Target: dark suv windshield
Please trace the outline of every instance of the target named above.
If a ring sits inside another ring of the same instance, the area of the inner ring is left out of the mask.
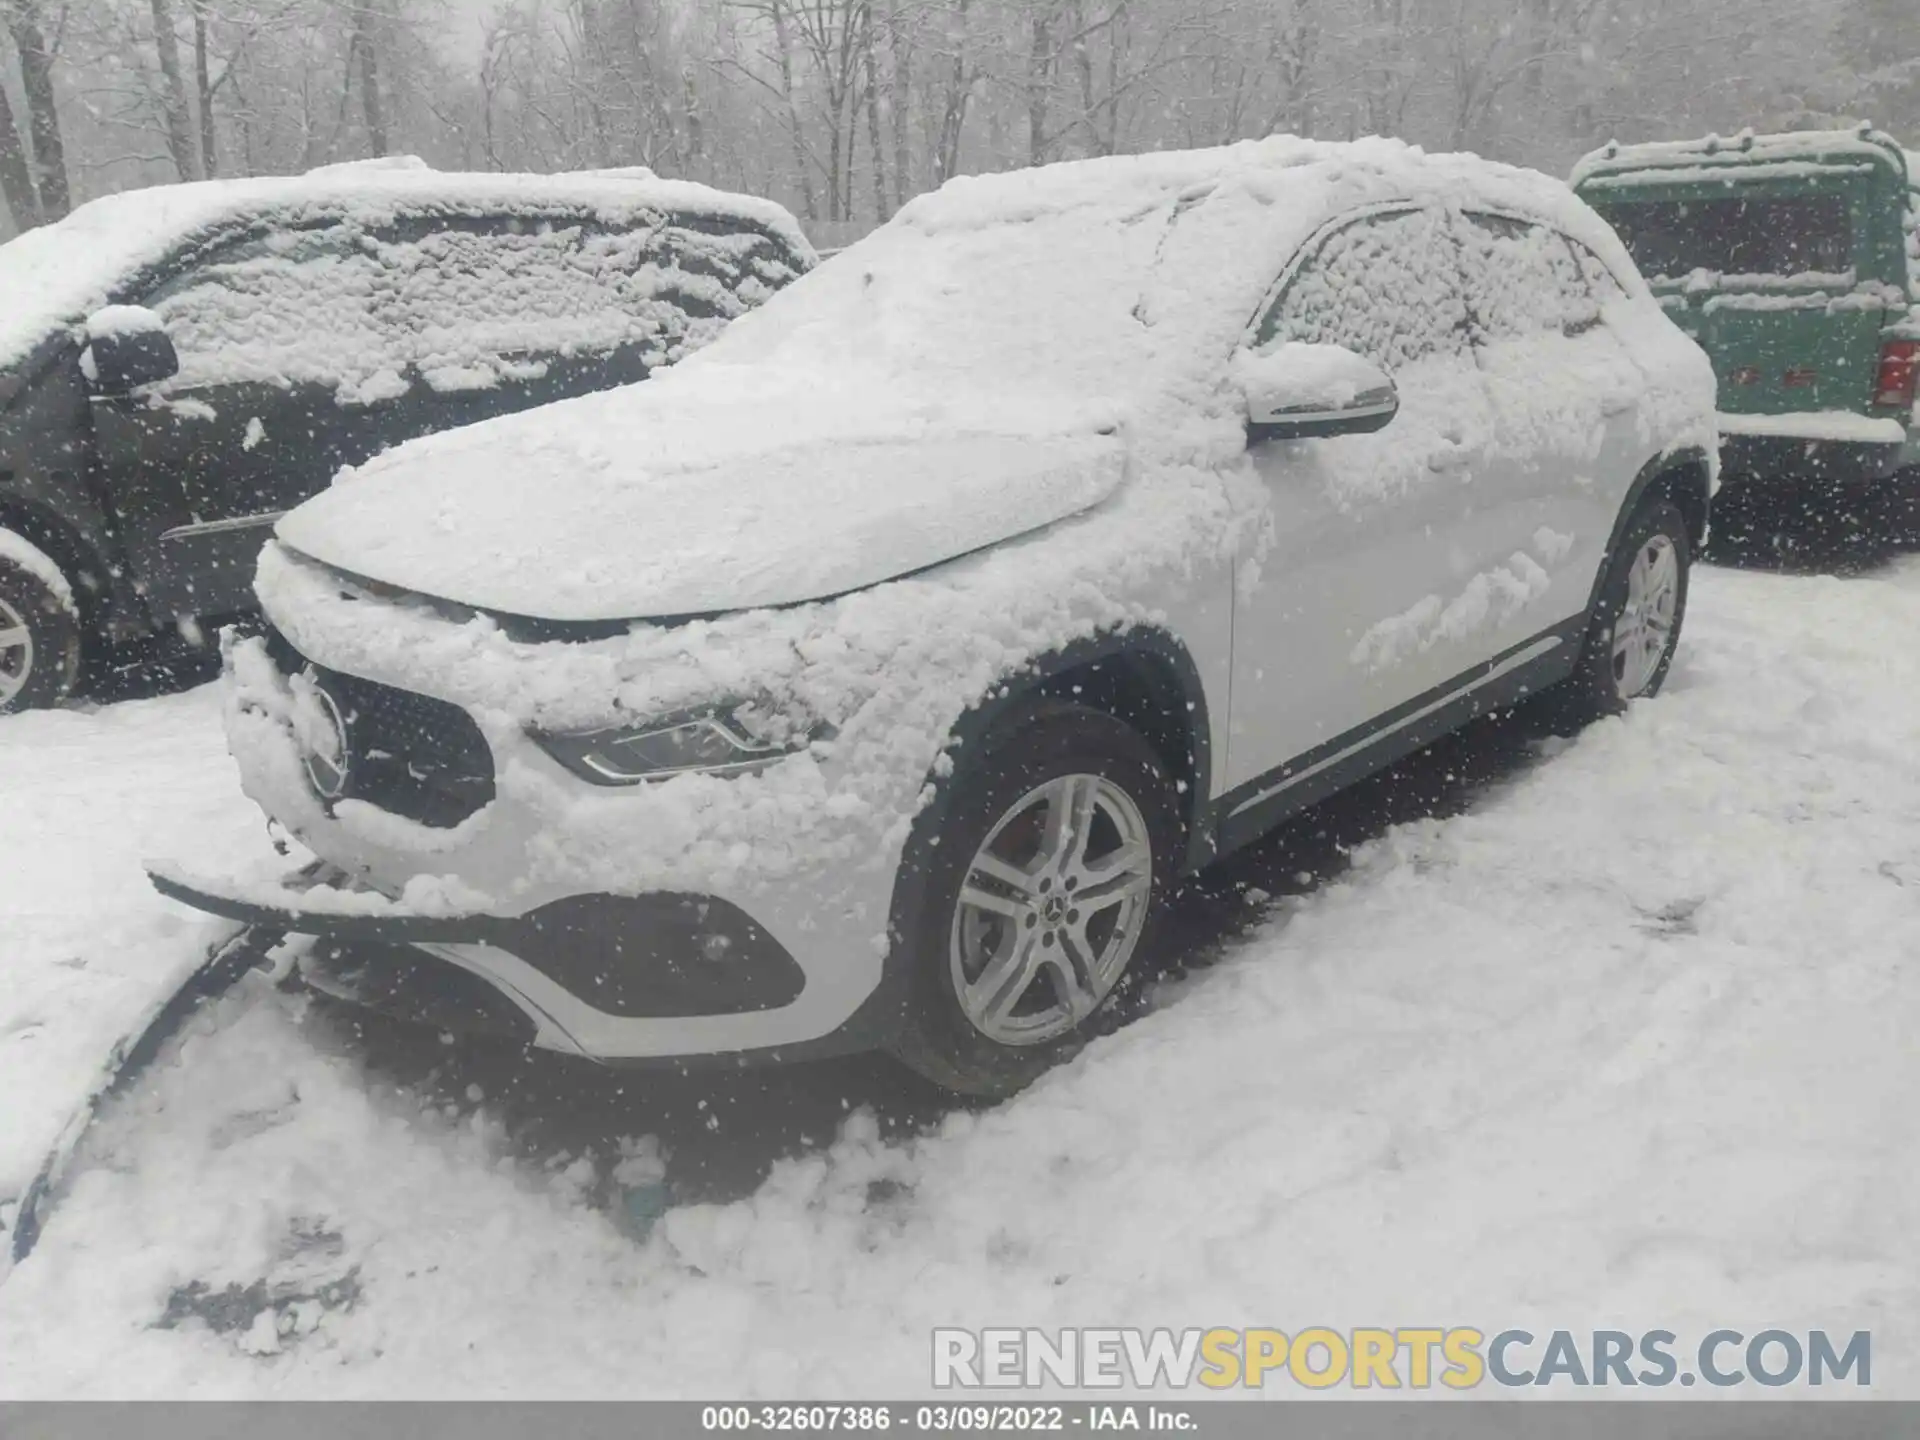
[[[1601,211],[1619,233],[1644,275],[1679,278],[1701,269],[1723,274],[1788,276],[1811,272],[1830,274],[1847,271],[1851,264],[1851,229],[1845,200],[1838,196],[1807,196],[1788,198],[1733,197],[1698,200],[1607,203]]]

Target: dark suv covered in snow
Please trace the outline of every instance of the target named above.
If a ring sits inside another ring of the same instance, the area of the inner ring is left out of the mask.
[[[812,266],[814,255],[789,214],[772,203],[627,171],[548,176],[449,174],[400,160],[331,167],[302,176],[175,185],[110,196],[0,247],[0,710],[57,702],[79,685],[89,653],[202,617],[224,617],[251,608],[254,558],[278,515],[326,487],[337,471],[410,437],[637,380],[715,337],[721,327]]]

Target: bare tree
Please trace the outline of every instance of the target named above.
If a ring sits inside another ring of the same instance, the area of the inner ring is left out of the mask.
[[[59,219],[67,213],[71,204],[64,143],[53,77],[55,47],[48,42],[41,11],[42,0],[4,0],[4,19],[16,49],[27,110],[38,218],[43,222]]]
[[[39,202],[25,145],[15,123],[5,83],[0,82],[0,193],[17,228],[24,230],[40,223]]]
[[[206,0],[190,0],[192,10],[195,88],[199,125],[198,140],[199,144],[200,172],[203,178],[218,174],[218,160],[214,104],[214,84],[209,67],[208,13]]]
[[[193,137],[187,93],[171,0],[150,0],[155,47],[161,74],[161,108],[165,125],[165,139],[179,176],[182,180],[204,178]]]
[[[350,88],[354,80],[352,59],[356,57],[362,111],[370,153],[376,157],[389,154],[389,138],[381,88],[380,44],[377,33],[376,16],[368,5],[360,4],[352,8],[353,27],[349,43],[349,73],[346,83]]]
[[[65,210],[67,172],[90,191],[220,171],[277,172],[402,148],[438,163],[509,171],[636,163],[773,195],[838,236],[889,216],[917,192],[963,172],[1274,134],[1391,134],[1436,147],[1464,146],[1556,171],[1598,142],[1790,122],[1869,103],[1897,112],[1913,93],[1911,0],[1440,0],[484,0],[477,46],[463,55],[435,32],[441,0],[0,0],[0,16],[20,63],[0,117],[0,188],[18,224]]]

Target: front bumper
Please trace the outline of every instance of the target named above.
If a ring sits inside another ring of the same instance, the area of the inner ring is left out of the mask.
[[[885,1037],[867,1018],[879,1012],[899,843],[876,831],[872,809],[837,816],[832,773],[808,760],[782,776],[733,781],[698,776],[624,789],[594,788],[567,772],[513,723],[479,708],[466,714],[498,780],[490,799],[453,825],[424,823],[363,800],[325,804],[308,773],[288,661],[255,639],[228,647],[227,735],[247,794],[334,872],[331,884],[300,876],[281,886],[239,886],[160,872],[154,882],[186,904],[245,922],[404,960],[456,981],[446,967],[477,977],[528,1020],[533,1043],[608,1063],[759,1053],[778,1056],[866,1047]],[[366,676],[369,685],[393,685],[404,676]]]
[[[794,958],[743,911],[716,897],[671,894],[575,896],[513,917],[477,912],[417,913],[369,891],[332,867],[316,864],[266,886],[223,885],[157,866],[148,871],[155,888],[172,900],[264,931],[315,939],[299,964],[320,990],[448,1030],[495,1034],[609,1063],[655,1058],[733,1054],[742,1048],[712,1026],[792,1006],[805,988],[805,975]],[[845,1025],[837,1033],[787,1048],[797,1052],[867,1048],[875,1038]]]

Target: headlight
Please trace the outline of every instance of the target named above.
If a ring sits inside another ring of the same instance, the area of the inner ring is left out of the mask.
[[[638,727],[624,727],[570,734],[534,733],[535,740],[566,768],[595,785],[630,785],[692,772],[732,777],[757,772],[831,734],[829,727],[810,729],[790,724],[746,726],[741,716],[765,719],[753,706],[743,705],[676,717]]]

